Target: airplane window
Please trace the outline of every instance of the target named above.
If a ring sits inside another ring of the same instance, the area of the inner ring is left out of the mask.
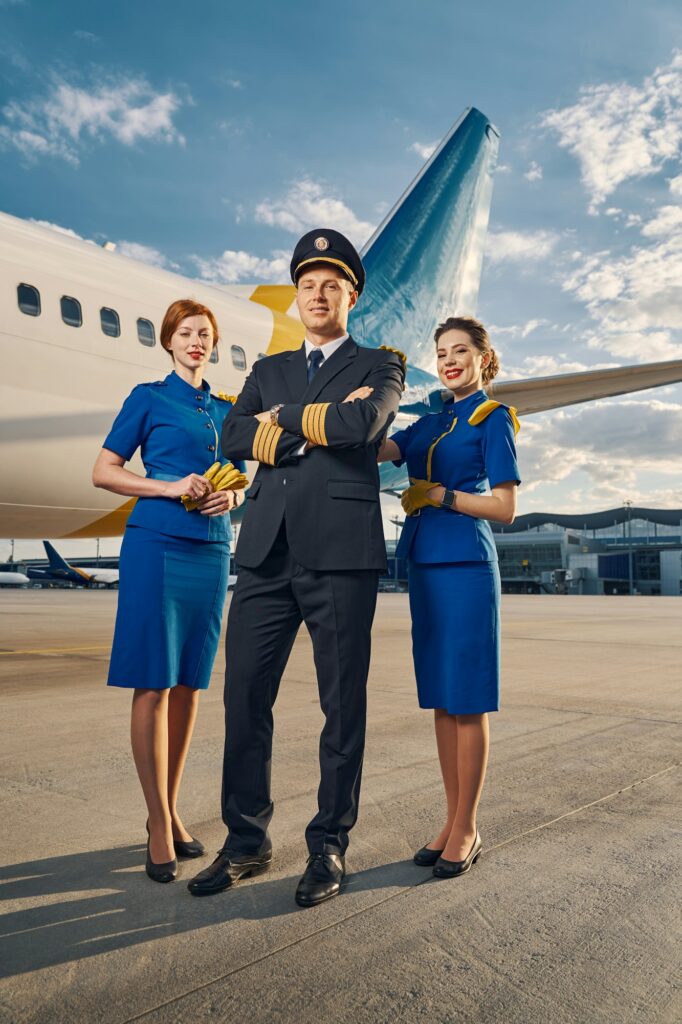
[[[143,318],[137,318],[137,327],[138,339],[144,346],[153,347],[156,342],[153,322]]]
[[[219,359],[219,352],[217,346],[214,346],[209,359],[209,363],[218,363]]]
[[[82,311],[80,303],[77,299],[69,296],[62,296],[60,300],[61,314],[63,322],[70,326],[77,327],[81,327],[83,322],[82,315]]]
[[[102,307],[100,311],[100,319],[102,332],[109,337],[119,337],[121,333],[119,316],[115,310],[107,307]]]
[[[247,367],[246,355],[244,349],[239,346],[233,345],[231,347],[231,354],[233,366],[238,370],[245,371]]]
[[[17,291],[18,303],[20,310],[25,314],[33,316],[39,316],[41,312],[40,292],[34,287],[23,283],[18,285]]]

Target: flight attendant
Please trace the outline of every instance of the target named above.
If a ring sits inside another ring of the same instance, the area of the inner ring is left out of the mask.
[[[489,521],[511,523],[515,517],[517,487],[520,481],[514,441],[518,426],[515,410],[488,399],[483,389],[498,372],[499,364],[483,324],[469,317],[450,317],[435,331],[438,376],[451,395],[440,413],[426,415],[382,444],[378,461],[406,462],[411,486],[400,497],[407,517],[395,557],[407,558],[414,662],[420,708],[434,708],[436,739],[447,804],[446,822],[436,836],[414,856],[416,864],[433,867],[435,877],[453,878],[469,870],[483,849],[475,821],[487,764],[489,741],[488,713],[499,709],[500,583],[496,550]]]
[[[177,875],[177,857],[198,857],[204,848],[184,827],[177,808],[178,792],[197,713],[199,691],[208,687],[218,641],[229,570],[231,531],[229,512],[243,501],[243,462],[223,485],[224,471],[215,490],[205,474],[209,466],[221,461],[220,438],[223,423],[232,408],[232,399],[214,396],[201,374],[220,336],[212,310],[193,300],[174,301],[165,314],[159,338],[173,360],[173,371],[163,380],[136,386],[126,400],[106,439],[93,469],[93,484],[124,496],[138,498],[128,521],[121,549],[119,601],[107,685],[133,689],[131,735],[133,754],[148,810],[147,875],[157,882],[171,882]],[[147,473],[144,478],[124,466],[138,448]]]

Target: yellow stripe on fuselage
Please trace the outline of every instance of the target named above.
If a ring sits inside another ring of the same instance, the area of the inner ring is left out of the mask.
[[[285,315],[295,300],[296,290],[295,285],[261,285],[256,288],[250,297],[250,301],[264,306],[272,312],[273,318],[273,330],[266,354],[271,355],[279,352],[295,350],[301,346],[305,336],[305,328],[298,319]]]

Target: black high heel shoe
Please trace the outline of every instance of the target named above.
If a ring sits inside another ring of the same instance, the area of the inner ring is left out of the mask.
[[[440,857],[444,850],[435,850],[424,846],[414,854],[413,860],[418,866],[433,867]]]
[[[150,839],[148,837],[145,869],[148,876],[153,880],[160,883],[167,883],[175,880],[177,875],[177,859],[163,863],[155,863],[151,860],[150,849]]]
[[[474,842],[469,853],[465,859],[460,861],[450,861],[441,857],[436,863],[433,869],[433,875],[437,878],[453,878],[467,872],[471,869],[472,865],[476,863],[482,851],[482,841],[479,833],[477,832]]]
[[[190,841],[185,841],[173,839],[174,850],[177,857],[192,859],[200,857],[205,853],[205,849],[202,843],[198,840],[192,837]],[[149,822],[147,819],[145,828],[149,836]]]

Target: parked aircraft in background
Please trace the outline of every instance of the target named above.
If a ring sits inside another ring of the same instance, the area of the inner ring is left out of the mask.
[[[29,577],[23,573],[10,571],[0,571],[0,586],[27,586],[30,582]]]
[[[72,566],[64,559],[48,541],[42,541],[48,558],[49,567],[45,569],[31,567],[27,569],[28,577],[32,580],[70,582],[82,586],[91,586],[97,584],[111,586],[119,582],[119,569],[97,569],[92,571]]]
[[[163,312],[172,300],[191,296],[214,309],[221,329],[221,343],[205,375],[214,389],[237,395],[253,362],[260,357],[300,346],[305,332],[294,311],[295,290],[292,285],[213,286],[122,257],[108,243],[102,247],[0,213],[0,355],[4,372],[0,388],[0,430],[2,434],[3,495],[0,504],[0,537],[111,537],[122,533],[134,499],[120,504],[116,496],[91,486],[90,472],[99,448],[125,396],[138,382],[162,378],[170,369],[170,358],[157,342]],[[368,284],[351,317],[350,331],[361,344],[397,346],[407,354],[409,366],[401,413],[403,420],[440,408],[442,387],[433,373],[433,330],[445,314],[475,312],[499,139],[497,131],[483,114],[472,107],[458,120],[362,251]],[[488,395],[515,406],[521,415],[682,381],[682,359],[669,362],[490,384]],[[404,470],[385,463],[381,468],[382,489],[392,491],[405,485]],[[142,464],[136,456],[130,467],[139,472]]]

